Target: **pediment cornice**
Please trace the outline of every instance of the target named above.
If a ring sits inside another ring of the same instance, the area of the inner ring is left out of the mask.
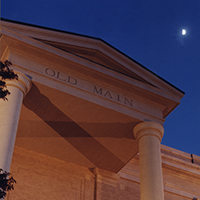
[[[154,103],[165,107],[163,110],[163,119],[180,103],[183,93],[160,78],[124,55],[101,40],[99,39],[70,34],[41,28],[22,25],[17,26],[16,24],[4,22],[2,24],[2,44],[5,38],[7,45],[2,47],[8,50],[3,51],[2,59],[6,59],[6,54],[11,50],[19,55],[37,60],[47,66],[57,66],[51,69],[56,70],[60,73],[65,73],[69,71],[72,71],[79,76],[81,76],[85,79],[98,80],[104,85],[109,85],[109,88],[112,88],[124,91],[129,94],[136,93],[144,99],[154,102]],[[37,67],[28,70],[37,71]],[[74,67],[66,67],[70,65]]]

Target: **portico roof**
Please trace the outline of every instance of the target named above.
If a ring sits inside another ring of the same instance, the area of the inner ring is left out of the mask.
[[[133,135],[132,131],[135,125],[142,121],[152,121],[163,124],[167,115],[178,105],[184,93],[140,64],[109,45],[100,39],[21,23],[7,20],[1,20],[1,61],[7,59],[13,63],[13,69],[21,72],[27,75],[32,81],[32,87],[28,95],[24,98],[16,141],[16,145],[43,154],[91,168],[96,167],[116,172],[120,170],[138,151],[137,143]]]

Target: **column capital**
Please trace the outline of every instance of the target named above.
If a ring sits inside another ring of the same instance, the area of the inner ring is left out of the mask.
[[[142,122],[138,124],[134,127],[133,132],[136,139],[137,140],[138,140],[142,137],[146,135],[152,135],[158,137],[161,143],[162,136],[163,138],[164,130],[163,126],[155,122]]]
[[[25,97],[27,93],[28,93],[30,89],[32,84],[31,85],[31,80],[24,74],[18,71],[14,71],[18,76],[18,80],[14,79],[15,80],[6,80],[6,85],[9,86],[14,86],[20,89],[23,93],[24,97]]]

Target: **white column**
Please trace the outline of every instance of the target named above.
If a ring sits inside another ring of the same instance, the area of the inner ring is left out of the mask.
[[[134,127],[134,135],[139,144],[139,148],[140,170],[140,186],[141,200],[164,200],[163,182],[162,169],[161,154],[160,143],[163,136],[164,131],[163,126],[157,123],[153,122],[142,122]]]
[[[31,85],[31,82],[28,77],[27,77],[23,74],[18,72],[14,72],[18,74],[18,80],[10,80],[6,81],[7,87],[11,94],[7,96],[8,101],[1,99],[0,100],[0,168],[9,172],[10,168],[15,141],[18,125],[21,108],[22,103],[23,99],[30,89]]]

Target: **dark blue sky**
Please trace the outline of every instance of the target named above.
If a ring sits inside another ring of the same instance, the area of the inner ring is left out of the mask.
[[[200,18],[200,0],[155,0],[151,1],[147,0],[103,0],[99,1],[93,0],[55,0],[41,0],[37,1],[19,0],[1,0],[1,17],[9,19],[62,30],[98,37],[102,39],[137,61],[177,87],[186,93],[182,100],[180,105],[167,117],[164,125],[165,133],[162,143],[186,152],[200,155],[200,26],[199,22]],[[183,27],[187,32],[185,36],[181,34]]]

